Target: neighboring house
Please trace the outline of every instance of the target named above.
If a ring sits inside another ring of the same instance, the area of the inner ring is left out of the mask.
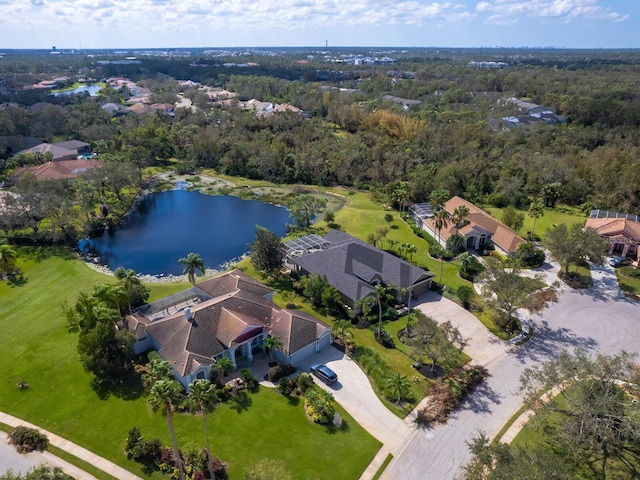
[[[240,359],[251,363],[255,349],[263,349],[263,341],[270,334],[283,342],[282,351],[273,352],[278,359],[296,366],[312,354],[331,344],[332,338],[330,327],[304,311],[282,309],[271,301],[272,290],[239,270],[234,270],[200,283],[190,289],[142,307],[124,319],[125,326],[136,334],[134,352],[139,354],[149,350],[157,350],[161,357],[172,365],[175,376],[186,389],[195,378],[209,378],[211,364],[223,357],[229,357],[236,368]]]
[[[610,246],[609,251],[609,255],[615,255],[623,257],[630,257],[637,260],[640,246],[640,219],[637,215],[619,213],[600,210],[592,210],[589,218],[586,223],[585,228],[593,228],[601,237],[609,242]]]
[[[58,147],[65,148],[69,150],[75,151],[77,155],[84,155],[91,154],[91,149],[90,145],[91,144],[76,140],[68,140],[70,141],[57,142],[53,144]]]
[[[375,284],[382,283],[406,290],[410,287],[415,295],[430,288],[433,274],[391,254],[337,230],[331,230],[324,238],[315,236],[322,241],[313,242],[311,248],[304,249],[305,237],[284,244],[289,248],[290,254],[288,262],[305,273],[313,273],[326,276],[328,282],[341,293],[344,301],[349,307],[354,307],[357,301],[368,296],[375,296]]]
[[[85,171],[96,168],[100,168],[104,165],[101,161],[94,159],[76,159],[72,160],[59,160],[45,163],[41,165],[16,168],[12,176],[16,178],[25,173],[30,172],[39,180],[73,179]]]
[[[473,204],[456,195],[444,204],[444,209],[451,215],[460,206],[466,206],[469,212],[463,224],[458,229],[451,223],[439,232],[436,228],[434,215],[429,204],[417,204],[410,207],[409,215],[416,224],[435,238],[445,248],[450,237],[457,233],[465,238],[465,248],[475,250],[484,250],[488,244],[492,243],[498,251],[506,255],[516,255],[520,244],[526,242],[516,232],[501,223]]]
[[[51,153],[53,161],[75,159],[79,156],[89,154],[91,153],[90,144],[76,140],[67,141],[52,143],[41,143],[30,148],[17,152],[17,154]]]

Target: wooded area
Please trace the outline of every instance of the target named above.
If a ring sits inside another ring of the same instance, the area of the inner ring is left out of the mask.
[[[138,187],[134,172],[122,166],[133,165],[139,170],[173,162],[175,167],[189,172],[208,167],[224,174],[287,183],[352,186],[379,194],[379,200],[396,203],[383,187],[393,181],[408,181],[408,202],[426,201],[433,190],[443,189],[477,203],[526,209],[531,200],[541,198],[548,207],[560,202],[587,210],[598,208],[631,213],[640,212],[639,167],[640,86],[636,81],[640,58],[635,51],[490,50],[398,51],[393,64],[352,65],[323,62],[319,57],[302,63],[305,52],[295,51],[276,56],[253,56],[242,60],[258,64],[254,68],[222,67],[223,59],[195,58],[149,58],[136,65],[101,65],[83,55],[50,58],[45,55],[5,56],[0,67],[4,88],[0,97],[0,136],[33,136],[44,140],[75,139],[88,142],[107,164],[120,165],[110,169],[124,189]],[[107,102],[124,103],[128,92],[106,88],[100,96],[76,95],[55,97],[42,90],[21,90],[23,85],[73,72],[98,80],[121,74],[152,90],[151,101],[174,103],[179,92],[193,101],[194,109],[177,108],[174,116],[163,114],[112,116],[100,107]],[[237,93],[237,99],[292,104],[309,114],[286,112],[263,116],[232,106],[221,108],[194,86],[180,84],[176,79],[200,81]],[[505,100],[512,97],[541,105],[567,120],[554,126],[542,122],[506,129],[500,119],[519,114],[517,106]],[[47,159],[12,157],[10,148],[0,150],[1,179],[9,179],[15,166]],[[470,68],[469,60],[508,61],[509,67],[499,69]],[[80,185],[85,191],[81,197],[87,199],[86,183],[79,183],[66,193],[80,205]],[[382,98],[388,95],[422,102],[414,105]],[[48,103],[40,109],[26,109],[41,100]],[[106,182],[106,189],[117,185],[115,181]]]

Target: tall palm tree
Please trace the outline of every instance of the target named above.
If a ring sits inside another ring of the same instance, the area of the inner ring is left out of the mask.
[[[16,263],[18,256],[16,251],[11,246],[3,243],[0,247],[0,274],[6,274],[8,275],[15,271],[16,267]]]
[[[411,304],[412,288],[413,284],[412,279],[412,260],[413,254],[417,253],[417,247],[414,245],[406,243],[404,248],[405,252],[409,255],[410,270],[409,271],[409,278],[408,297],[407,306],[409,313],[411,310]]]
[[[207,449],[208,463],[211,479],[215,480],[215,476],[207,425],[207,414],[213,410],[218,400],[214,387],[209,380],[203,379],[196,379],[189,385],[189,395],[187,400],[189,408],[194,414],[200,414],[202,417]]]
[[[281,350],[284,345],[282,341],[278,338],[272,335],[268,335],[264,341],[264,346],[268,349],[271,360],[274,360],[273,352]]]
[[[115,277],[118,279],[123,287],[127,299],[129,313],[131,316],[132,312],[132,300],[138,279],[135,271],[131,269],[125,269],[122,267],[118,267],[114,272]]]
[[[544,215],[544,203],[539,199],[535,199],[529,206],[528,214],[533,220],[533,225],[531,231],[531,240],[535,239],[534,233],[537,219]]]
[[[389,391],[390,395],[397,397],[396,403],[399,403],[402,399],[406,397],[410,391],[410,385],[406,375],[402,375],[398,373],[396,373],[387,379],[385,383],[385,388]]]
[[[455,227],[455,235],[457,240],[459,233],[459,229],[464,225],[464,221],[469,214],[469,208],[465,205],[461,205],[456,208],[451,216],[452,223]]]
[[[448,211],[442,207],[441,207],[434,211],[434,225],[438,233],[438,240],[441,244],[441,230],[447,227],[450,223],[451,217]]]
[[[198,254],[192,252],[188,254],[186,258],[184,257],[179,259],[178,262],[183,265],[183,274],[188,274],[188,280],[195,286],[196,280],[195,282],[196,270],[200,270],[201,274],[205,274],[204,263],[202,257]]]
[[[436,229],[438,233],[438,241],[442,249],[441,242],[441,230],[449,225],[450,217],[449,213],[442,207],[434,212],[434,224]],[[442,250],[440,251],[440,284],[442,284],[442,279],[443,261]]]
[[[166,418],[176,460],[178,467],[180,480],[185,480],[183,463],[180,454],[172,422],[173,412],[175,407],[181,399],[182,395],[182,387],[175,380],[163,379],[156,382],[151,389],[150,396],[147,400],[147,403],[154,412],[160,409]]]
[[[381,334],[382,316],[382,297],[385,293],[385,287],[381,284],[377,284],[375,287],[376,296],[376,300],[378,305],[378,313],[379,319],[377,331],[377,337],[379,338]]]

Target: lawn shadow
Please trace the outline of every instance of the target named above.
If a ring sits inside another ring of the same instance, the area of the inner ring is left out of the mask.
[[[91,386],[101,400],[106,400],[112,395],[126,401],[135,400],[144,395],[144,388],[142,382],[141,375],[133,370],[122,374],[122,376],[116,379],[101,379],[94,377],[91,383]]]
[[[333,435],[337,434],[338,433],[347,433],[351,430],[350,429],[349,423],[345,420],[341,418],[341,423],[340,425],[336,425],[333,423],[325,425],[325,429],[328,434]]]
[[[251,406],[253,401],[250,397],[246,392],[242,391],[232,395],[229,400],[230,408],[240,414],[245,411]]]
[[[21,274],[20,275],[9,278],[7,282],[10,287],[12,288],[25,286],[28,282],[28,278]]]
[[[295,395],[286,395],[285,398],[286,396],[289,405],[292,406],[298,406],[300,403],[300,397],[299,397]]]

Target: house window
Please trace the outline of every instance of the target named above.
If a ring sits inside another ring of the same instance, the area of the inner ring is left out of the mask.
[[[254,337],[251,342],[251,346],[254,347],[258,346],[259,343],[261,339],[261,337],[259,336],[255,337]]]
[[[201,370],[196,373],[196,379],[206,379],[205,372]]]

